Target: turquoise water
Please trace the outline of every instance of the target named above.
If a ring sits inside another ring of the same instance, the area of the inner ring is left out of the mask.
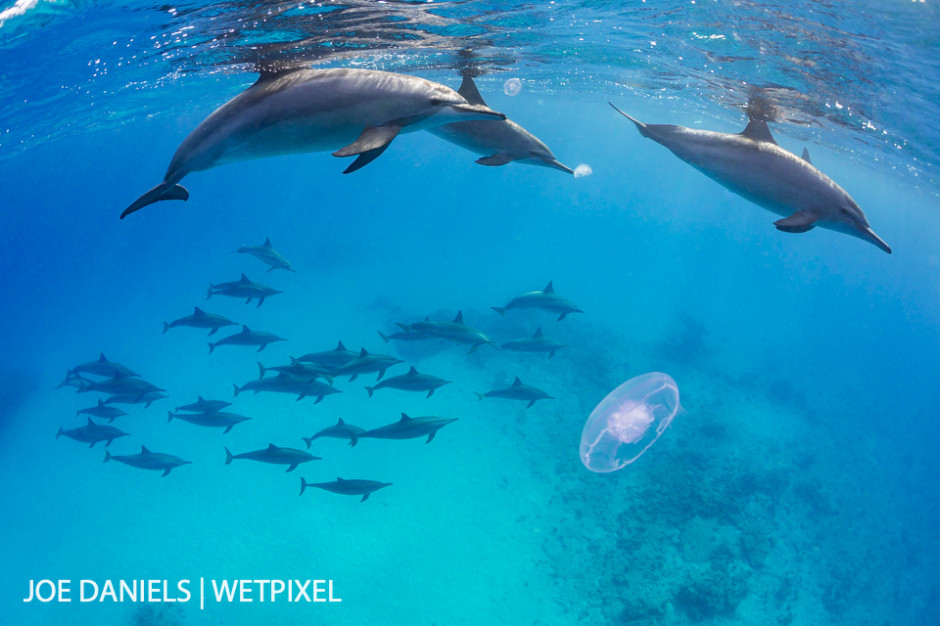
[[[839,7],[812,3],[607,4],[590,2],[532,6],[507,3],[302,5],[191,4],[177,7],[4,2],[0,15],[0,183],[3,215],[0,410],[3,624],[933,624],[940,609],[936,414],[940,401],[940,261],[938,253],[937,6],[919,3],[840,14]],[[485,70],[477,82],[487,102],[541,138],[568,167],[588,164],[594,174],[580,178],[521,164],[482,168],[469,153],[424,132],[402,135],[374,164],[343,177],[346,161],[320,152],[230,164],[186,177],[190,201],[158,203],[119,221],[120,211],[159,180],[177,146],[211,111],[255,82],[251,63],[269,57],[407,72],[457,87],[459,63]],[[647,139],[608,106],[608,99],[641,120],[738,133],[750,84],[768,92],[787,120],[770,126],[781,146],[798,154],[808,145],[814,164],[850,192],[894,254],[826,229],[791,236],[774,230],[774,216],[722,188]],[[332,579],[340,603],[79,603],[23,603],[31,579]],[[131,435],[113,442],[111,454],[134,454],[141,445],[193,461],[167,477],[103,460],[104,450],[54,436],[99,395],[55,388],[68,369],[101,353],[139,372],[171,396],[113,422]],[[675,378],[685,410],[640,460],[613,474],[591,474],[577,456],[582,427],[594,406],[623,381],[654,370]],[[454,381],[433,394],[364,390],[375,374],[335,383],[343,392],[316,403],[279,394],[232,394],[232,387],[295,355],[333,348],[338,341],[404,359],[385,376],[417,370]],[[322,457],[295,470],[245,461],[224,465],[226,445],[236,454],[274,444],[293,447],[339,418],[369,429],[397,420],[401,414],[457,417],[430,442],[317,439],[310,452]],[[437,343],[384,343],[378,334],[421,319],[450,320],[457,314],[501,343],[542,330],[567,344],[554,357]],[[161,325],[191,313],[194,305],[288,339],[262,351],[222,345],[210,356],[205,331]],[[202,396],[234,401],[231,410],[254,418],[226,433],[166,419],[166,411]],[[549,282],[584,311],[559,322],[547,312],[490,310]],[[261,306],[205,294],[208,284],[234,280],[242,273],[284,291]],[[339,476],[394,482],[365,501],[299,487]],[[533,405],[473,395],[508,385],[517,376],[557,397]],[[230,252],[268,238],[298,271],[265,273],[260,261]],[[509,77],[523,81],[516,97],[502,92]]]

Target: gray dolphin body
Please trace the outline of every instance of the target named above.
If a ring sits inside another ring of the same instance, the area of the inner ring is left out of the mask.
[[[501,345],[501,349],[522,352],[548,352],[548,358],[553,357],[556,351],[566,345],[561,342],[544,336],[540,326],[531,337],[522,338],[510,341]]]
[[[242,274],[240,280],[215,284],[210,284],[207,294],[207,300],[214,295],[223,295],[238,298],[246,298],[246,304],[257,298],[258,302],[257,307],[261,306],[266,298],[283,292],[262,284],[251,281],[245,274]]]
[[[183,411],[199,413],[209,413],[219,411],[231,405],[232,403],[226,401],[216,400],[206,400],[200,395],[195,403],[193,403],[176,407],[176,411]]]
[[[56,439],[63,435],[74,440],[89,444],[89,448],[93,447],[98,441],[106,441],[105,447],[109,446],[114,439],[124,436],[128,436],[128,434],[112,426],[101,425],[95,424],[89,417],[85,426],[67,430],[60,428],[56,435]]]
[[[337,347],[331,350],[305,354],[297,359],[297,361],[311,363],[332,370],[348,363],[357,358],[357,353],[349,350],[345,347],[342,341],[338,341]]]
[[[149,394],[166,390],[135,376],[129,376],[120,374],[110,378],[86,384],[78,388],[79,393],[92,391],[101,392],[109,394],[142,397]]]
[[[168,411],[168,422],[177,419],[196,425],[213,428],[214,427],[224,428],[223,434],[227,434],[236,425],[252,418],[228,412],[222,411],[218,411],[195,413],[173,413]]]
[[[320,402],[325,396],[342,392],[341,390],[316,380],[301,378],[282,373],[275,377],[263,378],[251,381],[241,386],[234,385],[234,395],[237,396],[240,392],[250,390],[256,392],[267,391],[294,394],[298,394],[297,401],[309,396],[317,398],[315,404]]]
[[[387,368],[404,361],[390,355],[370,354],[363,347],[358,357],[333,370],[333,376],[350,375],[350,381],[354,380],[361,374],[378,372],[377,380],[381,380]]]
[[[350,479],[348,480],[337,477],[336,481],[317,483],[308,483],[301,476],[301,487],[300,494],[302,496],[307,487],[313,487],[325,490],[334,493],[342,495],[362,495],[360,502],[366,501],[372,493],[382,488],[393,485],[390,483],[384,483],[376,481],[359,479]]]
[[[386,344],[393,340],[398,341],[412,342],[415,341],[424,341],[436,339],[435,337],[419,332],[410,330],[410,325],[404,324],[398,324],[404,330],[387,335],[378,330],[377,332]]]
[[[120,394],[113,395],[104,401],[105,405],[112,404],[144,404],[145,408],[149,408],[153,401],[164,399],[170,397],[165,394],[156,391],[145,393],[140,395]]]
[[[261,246],[243,246],[234,252],[238,253],[249,254],[269,266],[267,272],[280,269],[296,273],[287,260],[273,248],[269,237],[265,241]]]
[[[365,386],[370,398],[376,389],[387,388],[392,388],[407,391],[427,391],[427,398],[431,397],[436,389],[451,382],[438,377],[417,372],[416,367],[411,367],[408,373],[388,378],[379,382],[375,386]]]
[[[474,353],[480,345],[494,342],[484,333],[465,324],[462,317],[462,311],[459,311],[453,321],[449,322],[432,321],[427,318],[422,322],[413,323],[409,325],[399,324],[399,326],[408,331],[420,333],[428,336],[442,339],[460,344],[467,344],[471,346],[468,353]]]
[[[311,437],[307,438],[302,438],[306,443],[308,450],[313,441],[321,437],[325,437],[347,439],[350,441],[349,446],[354,447],[358,442],[358,437],[365,429],[344,422],[342,418],[339,418],[337,424],[323,429],[319,431]]]
[[[222,345],[259,346],[257,352],[264,350],[271,343],[286,340],[271,333],[262,331],[253,331],[244,325],[242,331],[208,344],[210,349],[210,354],[214,351],[215,347]]]
[[[778,230],[790,233],[802,233],[818,226],[853,236],[869,242],[888,253],[892,250],[873,230],[861,209],[845,190],[811,164],[808,151],[804,150],[802,158],[780,147],[774,139],[765,121],[751,116],[746,128],[739,134],[714,132],[673,125],[643,124],[611,104],[613,108],[635,124],[641,134],[666,147],[678,157],[731,191],[764,208],[784,217],[774,223]]]
[[[571,302],[561,297],[555,291],[551,280],[542,291],[533,291],[514,298],[504,307],[490,307],[502,316],[509,310],[517,308],[524,309],[532,308],[539,309],[559,314],[558,321],[564,320],[569,313],[580,313],[584,312]]]
[[[548,147],[536,137],[508,118],[504,120],[488,120],[466,121],[447,124],[430,129],[429,132],[466,149],[484,156],[475,162],[482,165],[500,166],[514,161],[557,169],[573,175],[573,170],[559,162]],[[464,76],[458,92],[470,103],[482,106],[487,106],[471,76]]]
[[[413,418],[401,412],[401,419],[391,424],[360,433],[359,438],[376,438],[401,440],[422,437],[427,435],[426,443],[430,443],[434,438],[438,430],[451,423],[455,422],[458,418],[450,418],[431,416]]]
[[[125,366],[115,362],[109,361],[103,353],[100,353],[99,360],[88,362],[77,366],[68,371],[68,375],[73,375],[85,373],[108,377],[123,376],[137,377],[138,375]]]
[[[164,334],[171,328],[181,326],[206,329],[210,329],[209,335],[215,334],[219,328],[232,325],[237,325],[237,323],[221,315],[206,313],[198,307],[194,307],[194,314],[180,318],[169,323],[164,322]]]
[[[513,384],[509,387],[497,389],[484,393],[476,393],[480,401],[487,397],[528,401],[527,408],[533,406],[536,401],[542,399],[555,399],[541,389],[522,383],[519,377],[516,377]]]
[[[72,387],[77,390],[84,386],[94,382],[93,379],[88,378],[79,374],[72,373],[72,370],[67,370],[66,377],[55,387],[58,389],[65,387]]]
[[[128,415],[128,413],[116,407],[107,406],[104,401],[99,399],[96,406],[78,410],[76,416],[84,414],[104,419],[108,419],[111,422],[118,417]]]
[[[266,367],[258,361],[259,372],[260,372],[259,378],[263,378],[268,371],[273,371],[303,379],[315,379],[322,376],[328,383],[332,384],[333,380],[332,375],[332,370],[318,365],[313,364],[303,363],[294,357],[290,357],[291,361],[289,365]]]
[[[267,448],[234,455],[226,448],[226,465],[237,459],[244,459],[257,461],[272,464],[288,465],[287,473],[294,470],[301,463],[322,459],[306,452],[298,449],[283,447],[278,447],[273,444],[269,444]]]
[[[152,453],[145,446],[141,446],[141,452],[135,455],[111,455],[107,450],[103,462],[107,462],[113,460],[134,467],[141,469],[154,470],[163,470],[163,477],[167,476],[172,469],[179,466],[192,463],[175,456],[163,453]]]
[[[399,133],[424,129],[451,122],[483,119],[500,120],[506,117],[484,106],[468,103],[465,98],[446,86],[417,77],[365,69],[294,69],[280,72],[263,72],[256,83],[212,113],[184,139],[172,159],[162,182],[139,198],[122,213],[123,217],[156,201],[188,198],[188,191],[177,183],[190,172],[206,170],[225,163],[295,153],[330,151],[337,157],[359,156],[343,173],[355,171],[378,157]]]

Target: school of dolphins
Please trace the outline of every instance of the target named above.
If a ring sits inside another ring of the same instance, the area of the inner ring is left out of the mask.
[[[124,209],[121,218],[159,201],[187,200],[190,194],[179,182],[189,174],[232,162],[293,153],[328,151],[338,158],[354,157],[342,173],[352,173],[379,157],[400,133],[424,130],[481,156],[476,163],[497,167],[513,162],[542,166],[573,174],[544,143],[503,114],[488,107],[471,76],[465,75],[458,91],[424,78],[376,70],[295,68],[281,71],[263,71],[256,83],[214,111],[185,138],[173,156],[162,181]],[[752,113],[742,133],[722,133],[672,125],[643,123],[610,104],[646,137],[668,148],[675,155],[727,189],[782,217],[773,223],[780,232],[804,233],[818,226],[860,238],[890,254],[891,248],[874,232],[860,207],[844,189],[814,166],[806,149],[800,157],[778,146],[764,118]],[[280,393],[321,402],[325,397],[344,391],[333,384],[340,378],[376,374],[375,383],[365,386],[365,401],[384,388],[433,396],[435,390],[452,382],[412,367],[405,372],[385,377],[386,370],[408,366],[394,355],[348,350],[341,340],[334,348],[292,357],[289,363],[271,367],[258,363],[259,378],[234,386],[234,396],[247,391]],[[70,369],[62,385],[107,396],[76,413],[87,417],[85,426],[59,430],[58,434],[92,446],[129,436],[110,423],[128,414],[116,405],[145,405],[168,397],[164,390],[102,354],[96,359]],[[225,446],[219,462],[246,460],[286,466],[289,473],[301,464],[322,459],[309,451],[323,438],[343,439],[354,447],[363,439],[403,440],[421,438],[427,443],[457,418],[437,416],[401,416],[378,428],[366,429],[341,420],[307,437],[296,435],[307,444],[304,449],[271,444],[235,454]],[[400,331],[379,334],[384,342],[441,341],[466,346],[471,353],[483,346],[552,356],[565,345],[538,328],[530,335],[499,343],[464,321],[461,311],[451,320],[426,320],[399,324]],[[231,401],[198,399],[169,412],[168,419],[226,432],[251,418],[230,411]],[[551,314],[558,322],[581,309],[556,293],[551,281],[543,289],[524,293],[493,310],[501,316],[513,309],[535,309]],[[301,477],[301,495],[310,487],[366,500],[372,493],[391,484],[372,477],[338,477],[333,481],[309,482]],[[210,285],[206,298],[219,295],[255,302],[257,307],[282,292],[241,275],[239,280]],[[163,476],[190,461],[142,446],[137,454],[115,455],[106,450],[104,460],[123,463],[135,468],[161,471]],[[209,343],[210,354],[221,346],[253,347],[262,352],[268,344],[286,340],[276,334],[242,326],[240,330]],[[553,395],[516,377],[512,384],[476,396],[521,401],[528,407]],[[208,330],[210,335],[237,322],[195,306],[191,314],[164,325],[164,333],[177,326]],[[238,249],[274,270],[295,271],[267,239],[263,244]]]

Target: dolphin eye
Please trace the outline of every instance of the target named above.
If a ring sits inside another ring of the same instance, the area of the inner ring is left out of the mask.
[[[437,106],[441,104],[441,100],[437,98],[431,98],[430,103],[433,106]]]

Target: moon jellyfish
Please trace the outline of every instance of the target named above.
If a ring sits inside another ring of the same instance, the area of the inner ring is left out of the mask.
[[[638,459],[662,434],[680,409],[678,388],[674,380],[664,373],[653,372],[635,377],[620,385],[603,399],[591,413],[583,429],[580,448],[580,457],[586,468],[592,471],[602,473],[616,471]]]
[[[587,164],[582,163],[575,168],[574,173],[574,178],[580,178],[594,174],[592,168]]]
[[[509,96],[516,96],[521,92],[522,88],[522,84],[519,78],[511,78],[504,82],[504,93]]]

